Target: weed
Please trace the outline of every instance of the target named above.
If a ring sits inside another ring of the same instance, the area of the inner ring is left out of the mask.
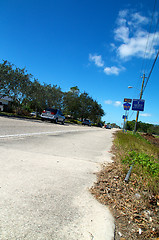
[[[147,190],[152,192],[156,195],[159,191],[159,184],[158,186],[159,178],[159,149],[141,136],[140,134],[135,134],[135,135],[130,132],[126,134],[120,131],[116,133],[116,137],[114,141],[115,145],[117,149],[117,155],[123,166],[123,171],[126,172],[129,168],[132,163],[134,163],[133,172],[134,173],[138,176],[139,182],[141,186],[147,186]]]

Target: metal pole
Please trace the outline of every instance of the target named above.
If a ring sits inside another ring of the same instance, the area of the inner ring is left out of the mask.
[[[123,131],[124,133],[126,131],[125,126],[126,128],[126,118],[124,118]],[[127,112],[125,109],[125,115],[126,117],[126,112]]]
[[[124,180],[126,182],[128,182],[132,169],[132,168],[134,164],[134,162],[130,167],[130,168]]]
[[[144,84],[145,78],[145,74],[143,74],[143,78],[141,90],[140,95],[140,99],[142,99],[143,91]],[[137,124],[139,115],[139,111],[137,111],[136,119],[135,123],[134,134],[136,132]]]
[[[127,125],[128,115],[128,111],[126,109],[126,113],[125,126],[125,132],[127,132]]]

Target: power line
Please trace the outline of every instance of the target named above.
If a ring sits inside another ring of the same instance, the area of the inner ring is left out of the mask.
[[[136,111],[132,111],[131,115],[130,115],[129,119],[131,119],[131,118],[135,112]],[[129,114],[128,115],[129,117]]]
[[[153,45],[155,41],[157,42],[159,38],[159,34],[156,34],[159,23],[159,18],[158,18],[155,29],[152,40],[151,45],[150,52],[152,57],[153,52],[152,54],[152,51]],[[147,67],[148,66],[148,62],[147,65],[145,65],[145,70],[146,72],[146,67],[147,69],[150,67]],[[149,65],[150,65],[150,64],[149,63]]]
[[[150,77],[156,62],[159,54],[159,49],[158,51],[154,61],[148,76],[147,79],[147,80],[143,89],[143,93],[144,92]]]
[[[141,72],[145,72],[146,70],[146,63],[145,65],[145,69],[144,66],[144,62],[146,58],[146,54],[148,46],[149,38],[150,38],[150,34],[152,26],[154,16],[156,5],[157,0],[155,0],[154,4],[153,11],[151,19],[151,22],[149,28],[147,40],[145,49],[144,56],[141,69]],[[143,67],[143,71],[142,69]]]

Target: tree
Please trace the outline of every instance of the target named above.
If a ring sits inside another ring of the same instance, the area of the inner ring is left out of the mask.
[[[33,76],[30,74],[28,74],[25,68],[21,69],[16,67],[12,64],[7,61],[3,61],[0,65],[0,91],[1,97],[6,95],[12,97],[14,101],[13,102],[14,106],[19,110],[26,109],[30,111],[33,110],[37,112],[41,112],[44,108],[49,107],[57,108],[62,110],[66,115],[70,115],[75,119],[79,118],[83,119],[88,118],[94,122],[100,122],[101,117],[105,114],[100,104],[96,101],[85,92],[81,94],[78,86],[71,87],[68,92],[62,92],[60,87],[57,87],[57,85],[45,84],[41,85],[38,79],[33,79]]]
[[[0,83],[1,81],[0,87],[0,91],[1,95],[5,96],[9,96],[13,98],[13,100],[17,101],[21,103],[26,96],[27,94],[27,88],[30,83],[30,79],[31,75],[26,72],[25,68],[21,69],[16,67],[12,64],[11,64],[7,61],[3,61],[2,65],[1,63],[0,66]]]
[[[79,116],[79,109],[80,105],[79,98],[79,90],[77,86],[75,87],[70,88],[70,91],[69,91],[65,93],[64,92],[63,103],[63,110],[65,114],[69,115],[74,118],[77,119]]]
[[[95,102],[92,98],[92,102],[90,110],[90,118],[94,123],[97,122],[97,123],[101,121],[101,117],[104,116],[104,110],[103,110],[101,105],[97,103],[96,99]]]
[[[89,110],[91,102],[91,98],[89,97],[88,93],[84,92],[83,94],[82,92],[79,98],[79,103],[80,101],[79,108],[79,115],[82,120],[85,118],[89,118],[89,114],[90,112]]]

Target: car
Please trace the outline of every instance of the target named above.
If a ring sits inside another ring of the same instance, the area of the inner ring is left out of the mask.
[[[51,122],[58,123],[56,122],[61,122],[63,125],[65,121],[65,117],[61,111],[57,109],[51,108],[47,108],[44,110],[43,111],[41,115],[41,119],[44,121],[45,120],[51,120]]]
[[[83,125],[91,126],[91,121],[87,119],[86,119],[82,122],[82,126]]]
[[[31,116],[33,117],[40,116],[40,113],[38,112],[31,112],[30,115]]]
[[[98,127],[102,128],[103,126],[103,124],[102,123],[98,123],[97,126]]]
[[[106,128],[107,129],[111,129],[112,128],[111,125],[106,125],[105,129]]]

